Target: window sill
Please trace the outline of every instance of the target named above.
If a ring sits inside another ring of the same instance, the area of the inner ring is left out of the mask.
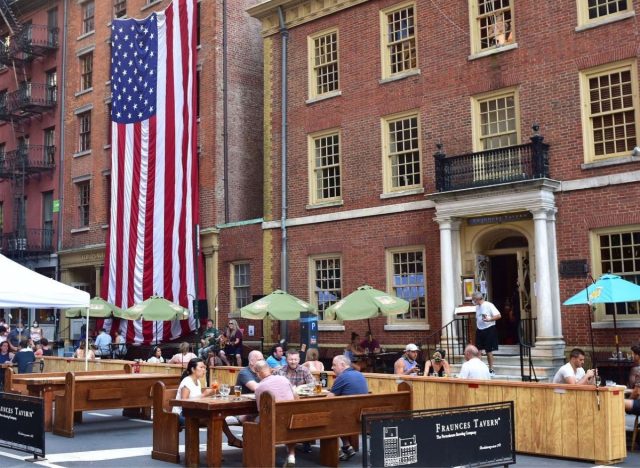
[[[105,144],[103,147],[104,150],[110,149],[111,148],[111,144]]]
[[[163,1],[161,0],[155,0],[153,1],[148,3],[142,7],[141,6],[140,11],[144,11],[152,7],[161,3]]]
[[[87,225],[87,227],[78,228],[74,228],[70,230],[71,235],[72,234],[75,234],[85,232],[89,232],[90,229]]]
[[[343,324],[339,323],[328,323],[318,322],[318,331],[336,331],[338,332],[345,331],[345,327]]]
[[[518,48],[518,42],[511,44],[503,46],[497,46],[491,49],[478,52],[472,54],[468,56],[468,60],[474,60],[493,55],[508,51],[513,50]]]
[[[84,150],[86,151],[77,152],[73,154],[73,157],[76,158],[84,156],[89,155],[91,154],[91,150]]]
[[[107,230],[109,228],[109,224],[103,224],[102,226],[101,224],[101,229],[103,230]]]
[[[79,41],[91,36],[95,34],[95,30],[94,30],[92,31],[91,31],[84,33],[77,37],[77,41]]]
[[[611,15],[601,19],[592,21],[578,26],[575,29],[576,32],[580,32],[616,22],[634,17],[635,17],[635,11],[631,10],[623,13]]]
[[[640,319],[630,320],[623,320],[617,319],[617,328],[619,329],[640,328]],[[614,329],[613,321],[607,321],[592,322],[592,329]]]
[[[309,105],[310,104],[314,104],[314,103],[337,97],[342,95],[341,89],[336,91],[334,91],[313,97],[306,100],[305,103]]]
[[[421,75],[421,69],[414,69],[408,71],[399,73],[388,77],[382,78],[379,80],[379,84],[385,84],[390,82],[394,82],[400,80],[413,76]]]
[[[412,322],[414,323],[398,324],[400,323],[388,324],[384,324],[384,330],[387,331],[427,331],[431,329],[428,323],[418,323]]]
[[[384,193],[380,195],[380,199],[387,199],[419,194],[424,194],[424,187],[418,188],[399,191]]]
[[[81,96],[85,94],[87,94],[93,91],[93,87],[91,87],[84,90],[79,91],[75,93],[74,94],[75,97],[77,97]]]
[[[335,200],[337,201],[324,202],[320,202],[312,204],[307,205],[306,204],[305,209],[310,210],[326,208],[339,206],[343,206],[345,201],[341,200]]]
[[[611,166],[624,164],[628,164],[636,162],[640,162],[640,156],[630,156],[615,157],[598,161],[587,163],[581,164],[581,169],[586,170],[594,169]]]

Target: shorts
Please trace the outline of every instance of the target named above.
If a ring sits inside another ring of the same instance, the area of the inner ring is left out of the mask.
[[[478,329],[476,333],[476,345],[479,350],[484,350],[487,352],[492,352],[498,350],[498,338],[496,326],[495,325],[485,329]]]
[[[632,414],[638,416],[640,415],[640,399],[635,399],[637,400],[633,400],[633,404],[631,409],[628,414]]]

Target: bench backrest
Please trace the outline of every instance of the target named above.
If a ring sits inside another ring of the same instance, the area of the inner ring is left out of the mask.
[[[94,371],[80,371],[74,373],[77,375],[95,375],[131,373],[132,369],[130,364],[125,364],[122,369]],[[62,377],[66,376],[67,372],[45,372],[47,373],[25,374],[18,374],[21,379],[30,379],[28,378],[39,379],[49,377]],[[18,385],[17,389],[13,381],[14,371],[10,366],[3,370],[5,371],[5,381],[4,388],[10,390],[21,390],[24,385]]]
[[[260,401],[260,424],[262,434],[271,434],[272,438],[271,442],[275,444],[336,437],[338,435],[352,435],[361,433],[361,423],[363,415],[369,413],[382,413],[411,410],[412,404],[411,387],[404,382],[399,385],[399,392],[393,393],[357,395],[325,398],[309,398],[290,401],[275,402],[272,395],[268,394],[262,395]]]
[[[168,413],[172,413],[172,407],[169,403],[170,400],[176,398],[178,386],[167,386],[163,381],[159,381],[155,383],[153,390],[153,407],[155,412],[161,410]]]

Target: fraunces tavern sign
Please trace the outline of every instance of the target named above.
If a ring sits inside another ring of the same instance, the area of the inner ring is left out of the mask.
[[[7,393],[0,393],[0,446],[32,454],[43,458],[45,454],[44,420],[43,399],[39,398]]]

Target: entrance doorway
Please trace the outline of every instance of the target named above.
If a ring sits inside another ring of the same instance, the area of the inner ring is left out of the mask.
[[[491,300],[501,313],[502,317],[496,324],[498,330],[499,344],[509,345],[518,343],[518,337],[519,309],[518,263],[516,254],[490,255],[491,286]]]

